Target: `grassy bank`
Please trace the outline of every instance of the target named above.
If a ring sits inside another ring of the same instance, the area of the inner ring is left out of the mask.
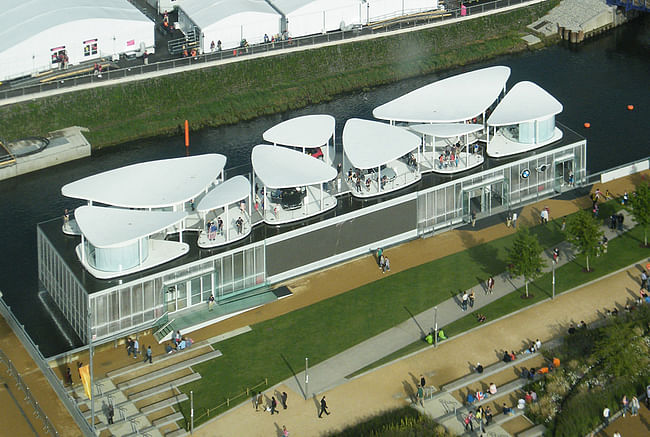
[[[234,123],[267,114],[280,112],[330,100],[341,94],[475,62],[526,48],[521,38],[526,26],[557,4],[558,0],[551,0],[544,3],[500,14],[453,24],[376,39],[345,44],[267,58],[248,60],[203,70],[181,73],[144,81],[59,95],[0,108],[0,129],[7,140],[36,135],[45,135],[50,131],[73,125],[78,125],[90,128],[89,139],[95,149],[136,139],[179,132],[184,119],[190,120],[193,129]]]

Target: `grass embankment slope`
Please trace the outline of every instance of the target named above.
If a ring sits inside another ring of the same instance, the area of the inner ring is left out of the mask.
[[[206,69],[175,74],[154,79],[64,94],[16,104],[0,108],[0,131],[5,139],[11,140],[34,135],[45,135],[50,131],[74,125],[84,126],[91,130],[87,135],[93,147],[99,148],[141,138],[178,133],[185,118],[190,120],[193,129],[234,123],[268,114],[281,112],[333,99],[337,95],[483,60],[499,55],[525,49],[526,45],[520,38],[528,25],[557,4],[558,0],[550,1],[504,13],[424,30],[259,59],[252,59]]]

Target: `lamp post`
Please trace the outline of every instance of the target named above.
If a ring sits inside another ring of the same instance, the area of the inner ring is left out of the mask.
[[[194,424],[194,409],[193,396],[193,392],[191,389],[190,394],[191,419],[190,434],[193,434]]]
[[[308,396],[308,385],[309,381],[308,368],[308,357],[306,357],[305,360],[305,400],[307,400]]]
[[[434,307],[434,347],[437,347],[438,326],[437,321],[437,307],[438,306]]]
[[[95,429],[95,417],[93,387],[94,382],[93,361],[93,357],[94,353],[93,349],[92,336],[91,317],[92,315],[89,307],[88,312],[88,328],[89,350],[89,362],[90,384],[90,389],[91,411],[91,427],[94,433]]]
[[[556,284],[555,275],[555,261],[553,261],[552,264],[552,299],[554,299],[555,295],[555,282]]]

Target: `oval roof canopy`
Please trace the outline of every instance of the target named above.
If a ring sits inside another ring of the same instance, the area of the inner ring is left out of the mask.
[[[510,68],[505,66],[494,66],[453,76],[422,87],[382,105],[373,110],[373,116],[379,119],[421,123],[444,123],[459,122],[471,119],[481,114],[496,100],[503,89],[510,75]]]
[[[61,191],[64,196],[127,208],[160,208],[182,203],[194,198],[208,187],[222,171],[226,163],[226,156],[218,154],[207,154],[195,156],[160,160],[134,164],[87,177],[63,186]]]
[[[328,143],[329,139],[334,135],[335,129],[335,120],[333,116],[322,114],[317,114],[298,117],[284,121],[276,125],[264,132],[263,136],[264,140],[272,143],[295,147],[302,147],[313,148],[321,146]]]
[[[251,186],[249,180],[245,177],[240,175],[232,178],[218,185],[205,195],[196,208],[198,212],[205,212],[226,206],[230,204],[247,198],[251,191]]]
[[[320,160],[295,150],[268,145],[258,145],[253,148],[251,160],[255,173],[266,187],[275,189],[319,184],[333,180],[337,175],[337,171]]]
[[[344,152],[353,166],[360,169],[368,169],[378,167],[405,155],[420,145],[421,139],[415,134],[403,128],[394,126],[381,122],[353,118],[346,122],[343,132],[343,140]]]
[[[96,247],[104,248],[120,246],[161,231],[183,220],[188,214],[183,211],[174,212],[168,211],[148,211],[90,206],[81,206],[75,210],[75,219],[84,237]]]
[[[409,129],[421,134],[438,137],[439,138],[449,138],[456,137],[476,132],[482,130],[483,126],[479,124],[449,123],[443,123],[439,124],[422,124],[409,126]]]
[[[488,119],[488,124],[492,126],[498,126],[511,125],[546,118],[560,113],[563,109],[563,105],[545,90],[533,82],[525,81],[516,84],[506,95],[496,108]]]

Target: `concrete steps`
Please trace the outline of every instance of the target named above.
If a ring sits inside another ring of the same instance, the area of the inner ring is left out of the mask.
[[[171,382],[167,382],[140,392],[135,393],[128,396],[129,401],[136,402],[142,400],[146,398],[170,389],[201,379],[201,375],[197,373],[193,373],[178,379]]]
[[[118,389],[123,390],[145,383],[175,372],[218,357],[223,354],[217,350],[192,358],[176,363],[172,365],[146,374],[126,381],[116,385]]]
[[[185,430],[181,428],[176,430],[165,434],[165,437],[183,437],[189,434],[188,433],[186,430]]]
[[[167,407],[172,407],[180,402],[184,401],[188,399],[187,395],[183,393],[171,397],[144,407],[139,410],[146,415]]]
[[[111,371],[107,373],[107,378],[113,379],[127,374],[132,372],[141,370],[143,367],[142,361],[137,361],[136,363],[122,367],[122,368]],[[175,360],[176,359],[180,359],[186,351],[181,351],[168,354],[154,356],[154,363],[157,364]],[[193,344],[187,352],[207,347],[210,345],[207,341],[203,341]]]
[[[517,437],[538,437],[543,436],[544,433],[546,429],[543,425],[538,425],[529,429],[517,434]]]

